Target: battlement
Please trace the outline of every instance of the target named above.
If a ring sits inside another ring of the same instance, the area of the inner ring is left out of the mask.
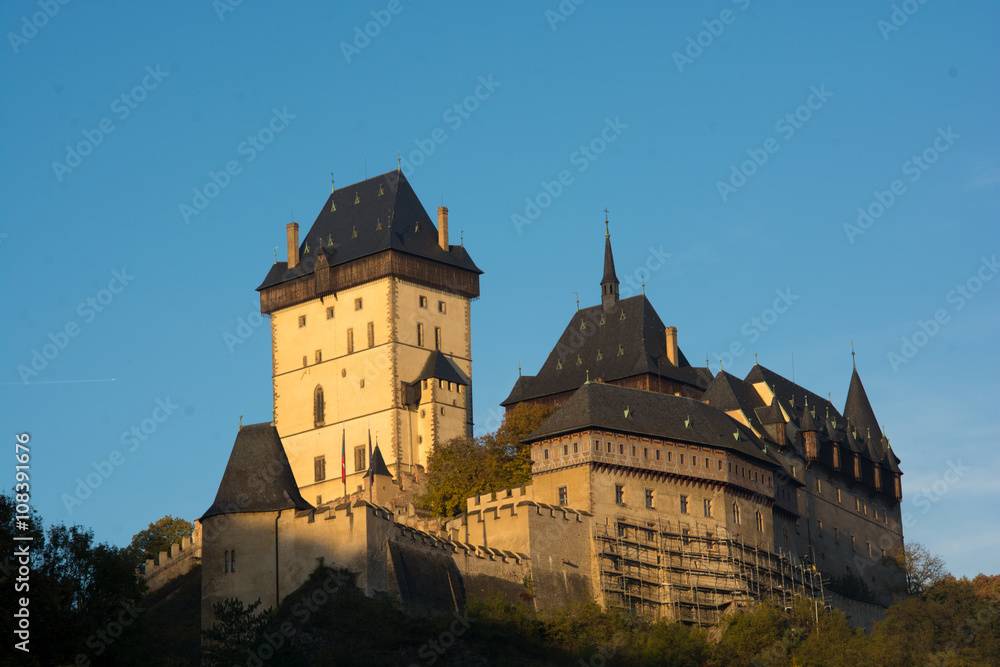
[[[148,588],[148,592],[152,592],[160,588],[168,582],[189,572],[201,563],[202,551],[202,522],[195,520],[192,535],[183,537],[180,542],[171,544],[168,550],[159,552],[157,559],[147,559],[145,563],[145,571],[144,575]]]

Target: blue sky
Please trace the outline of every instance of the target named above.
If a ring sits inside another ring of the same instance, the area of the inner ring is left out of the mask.
[[[606,206],[622,287],[641,284],[666,324],[677,326],[688,359],[743,376],[759,362],[843,406],[851,372],[851,340],[864,384],[904,469],[905,536],[942,555],[956,575],[997,572],[1000,520],[992,509],[1000,498],[997,408],[1000,218],[999,7],[990,2],[698,3],[414,3],[83,3],[3,2],[0,107],[0,255],[5,287],[0,415],[6,434],[31,433],[32,500],[46,521],[91,525],[99,539],[120,544],[165,513],[195,519],[211,504],[242,415],[247,424],[271,419],[269,327],[255,325],[256,293],[292,218],[307,229],[328,197],[330,173],[344,186],[395,168],[400,150],[412,185],[431,214],[442,201],[450,208],[450,226],[485,273],[472,316],[477,429],[492,428],[519,369],[535,374],[576,307],[598,303]],[[95,470],[107,473],[95,488],[79,486]],[[769,311],[782,293],[791,305],[781,315]]]

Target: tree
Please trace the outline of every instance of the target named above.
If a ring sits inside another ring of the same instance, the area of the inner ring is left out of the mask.
[[[925,547],[919,543],[910,542],[895,550],[888,556],[905,577],[905,593],[909,595],[920,595],[932,585],[944,579],[947,575],[945,562],[941,557],[933,554]]]
[[[221,665],[241,664],[246,660],[248,651],[252,653],[259,643],[270,616],[271,608],[255,614],[261,603],[260,599],[245,607],[242,601],[236,598],[229,598],[221,602],[215,603],[213,607],[216,620],[212,627],[202,632],[205,640],[203,652],[206,665]]]
[[[522,404],[507,413],[497,431],[476,439],[456,438],[435,449],[428,459],[429,470],[427,492],[420,502],[439,516],[450,517],[463,511],[468,497],[494,490],[516,486],[529,482],[531,478],[530,446],[520,442],[537,428],[554,412],[553,408]]]
[[[144,568],[146,559],[156,559],[160,551],[168,551],[171,545],[180,542],[182,538],[191,535],[193,531],[193,525],[188,521],[168,515],[155,522],[150,523],[148,527],[133,536],[129,547],[134,555],[137,567]]]

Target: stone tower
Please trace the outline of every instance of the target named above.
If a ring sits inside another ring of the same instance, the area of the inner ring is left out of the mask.
[[[472,434],[470,306],[479,295],[479,270],[462,245],[449,245],[447,207],[438,208],[438,226],[434,225],[403,174],[397,170],[333,191],[308,232],[300,239],[297,223],[287,225],[288,261],[275,263],[260,286],[261,312],[271,319],[274,420],[299,488],[306,499],[317,504],[343,495],[341,453],[349,493],[362,487],[370,456],[369,432],[383,454],[388,468],[397,475],[425,463],[434,446],[451,438]]]

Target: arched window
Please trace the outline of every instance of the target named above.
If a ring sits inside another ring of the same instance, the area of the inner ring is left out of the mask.
[[[322,387],[318,385],[314,391],[314,420],[315,426],[322,426],[325,422],[325,404],[324,395]]]
[[[762,515],[760,511],[756,511],[756,523],[758,531],[763,532],[763,519]]]
[[[732,506],[733,514],[733,519],[735,524],[741,524],[740,508],[737,502],[734,502]]]

